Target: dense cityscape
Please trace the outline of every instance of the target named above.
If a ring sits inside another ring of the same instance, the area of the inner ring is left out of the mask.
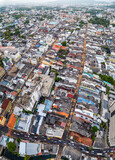
[[[71,6],[62,7],[54,6],[53,7],[47,6],[19,7],[15,6],[3,7],[0,8],[0,159],[5,160],[9,159],[14,160],[44,160],[49,159],[62,160],[88,160],[109,159],[113,160],[115,157],[115,74],[115,7],[114,3],[110,5],[100,5],[75,7]]]

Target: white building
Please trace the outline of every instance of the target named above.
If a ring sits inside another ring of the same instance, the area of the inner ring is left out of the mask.
[[[115,99],[112,104],[110,106],[110,119],[109,132],[109,138],[110,146],[115,146]]]

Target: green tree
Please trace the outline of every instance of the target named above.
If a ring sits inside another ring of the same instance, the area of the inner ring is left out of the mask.
[[[42,21],[45,19],[41,18],[38,20]]]
[[[98,131],[99,129],[98,130],[97,126],[93,126],[92,130],[94,133]]]
[[[17,35],[15,36],[19,35],[20,37],[20,33],[19,29],[15,29],[15,31],[14,35]]]
[[[64,160],[69,160],[69,158],[63,156],[61,159]]]
[[[16,149],[16,144],[13,142],[8,142],[7,145],[8,150],[12,152],[14,152]]]
[[[26,36],[22,35],[20,37],[24,39],[26,39]]]
[[[110,21],[106,19],[102,18],[99,18],[95,16],[91,19],[90,20],[89,22],[93,24],[103,25],[104,27],[108,27],[110,23]]]
[[[42,99],[41,103],[44,104],[45,100],[45,97],[42,97]]]
[[[58,82],[63,79],[59,77],[55,77],[55,82]]]
[[[21,156],[20,155],[17,151],[17,157]]]
[[[106,129],[106,123],[102,121],[100,125],[100,127]]]
[[[106,86],[106,94],[109,94],[110,87],[107,85]]]
[[[13,15],[14,18],[18,19],[25,16],[26,15],[20,14],[21,15],[16,14],[18,15]]]
[[[53,91],[55,87],[55,83],[54,83],[51,89],[51,93]]]
[[[102,62],[103,65],[105,65],[105,62]]]
[[[3,62],[2,60],[4,59],[0,58],[0,66],[3,67],[4,67]]]
[[[31,111],[27,111],[23,109],[23,113],[29,114],[33,114],[33,112]]]
[[[66,40],[65,42],[64,40],[61,44],[63,45],[61,46],[66,46],[67,44]]]
[[[95,141],[95,135],[93,135],[92,138],[93,141]]]
[[[30,158],[30,156],[29,155],[25,155],[24,160],[29,160]]]
[[[115,83],[114,79],[110,76],[99,74],[99,77],[104,81],[108,82],[113,85],[115,85]]]
[[[28,18],[24,23],[24,24],[28,24],[29,22]]]
[[[89,147],[89,150],[93,150],[93,147]]]
[[[17,142],[20,143],[21,142],[21,138],[17,138]]]

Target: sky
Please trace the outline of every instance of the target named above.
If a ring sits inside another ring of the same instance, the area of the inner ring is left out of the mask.
[[[25,3],[30,4],[28,3],[38,4],[42,2],[43,3],[47,2],[51,2],[55,0],[0,0],[0,6],[3,5],[7,5],[12,4],[10,5],[15,4],[25,4],[23,3],[27,4]]]
[[[38,4],[48,2],[52,2],[56,0],[0,0],[0,6],[6,5],[5,6],[9,5],[20,4],[35,4],[33,5],[37,4],[36,5]],[[95,0],[98,1],[107,1],[105,2],[115,1],[113,0]],[[90,0],[92,1],[94,0]],[[62,0],[62,1],[63,1],[64,0]],[[72,0],[70,0],[70,1],[71,1]],[[78,0],[76,0],[76,1],[77,1]]]

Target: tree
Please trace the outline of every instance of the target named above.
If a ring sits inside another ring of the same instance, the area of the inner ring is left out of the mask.
[[[93,150],[93,147],[89,147],[89,150]]]
[[[102,121],[102,124],[101,122],[100,127],[102,127],[102,128],[106,129],[106,123]]]
[[[29,160],[30,158],[30,156],[29,155],[25,155],[24,160]]]
[[[97,126],[93,126],[92,130],[94,133],[98,131],[99,129],[98,130]]]
[[[69,160],[69,158],[63,156],[62,159],[63,160]]]
[[[45,19],[41,18],[38,20],[42,21]]]
[[[17,151],[17,157],[21,156],[20,155]]]
[[[106,94],[109,94],[110,87],[107,85],[106,86]]]
[[[53,91],[55,87],[55,83],[54,83],[51,89],[51,91]]]
[[[2,60],[4,59],[0,58],[0,66],[3,67],[4,67],[3,62]]]
[[[103,25],[105,27],[109,26],[110,22],[109,20],[103,18],[99,18],[95,16],[94,18],[93,16],[92,20],[91,18],[89,22],[93,24]]]
[[[45,97],[42,97],[42,99],[41,103],[44,104],[45,100]]]
[[[115,83],[114,79],[110,76],[99,74],[99,77],[104,81],[108,82],[113,85],[115,85]]]
[[[16,144],[13,142],[8,142],[7,145],[8,150],[12,152],[14,152],[16,149]]]
[[[26,36],[22,35],[20,37],[24,39],[26,39]]]
[[[25,15],[22,14],[18,15],[19,14],[15,15],[14,13],[13,17],[16,19],[18,19],[25,16]]]
[[[66,40],[65,42],[64,40],[61,44],[63,45],[61,46],[66,46],[67,44]]]
[[[33,112],[31,111],[27,111],[23,109],[23,113],[29,114],[33,114]]]
[[[93,141],[95,141],[95,135],[92,136]]]
[[[21,138],[17,138],[17,142],[20,143],[21,142]]]
[[[103,65],[105,65],[105,62],[102,62]]]
[[[55,77],[55,82],[58,82],[63,79],[59,77]]]
[[[28,18],[24,23],[24,24],[28,24],[29,22]]]
[[[20,37],[20,33],[19,29],[15,29],[15,31],[14,35],[17,35],[15,36],[19,35]]]

